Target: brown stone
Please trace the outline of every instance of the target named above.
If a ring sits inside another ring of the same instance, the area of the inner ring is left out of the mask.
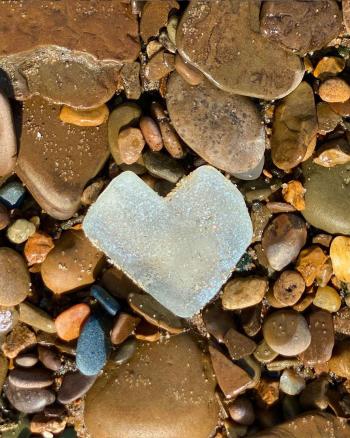
[[[304,71],[300,59],[295,55],[287,52],[265,38],[259,33],[259,13],[260,3],[235,0],[223,0],[217,1],[195,0],[190,3],[179,24],[177,32],[177,46],[180,54],[184,59],[204,73],[208,78],[220,88],[231,93],[246,95],[269,100],[279,98],[288,94],[300,83]]]
[[[318,125],[313,91],[310,85],[306,82],[302,82],[296,89],[281,101],[280,101],[275,110],[272,135],[271,140],[271,150],[273,163],[278,167],[284,170],[288,170],[297,166],[300,162],[304,160],[307,153],[310,142],[316,137]]]
[[[305,245],[306,241],[307,233],[305,221],[295,214],[280,214],[271,221],[264,231],[262,242],[263,249],[271,267],[276,270],[281,270],[291,262],[296,259],[302,247]]]
[[[60,118],[62,122],[85,127],[87,126],[92,127],[99,126],[107,121],[109,114],[108,106],[104,104],[96,108],[88,110],[79,110],[69,107],[65,105],[61,108],[60,114]]]
[[[165,27],[168,21],[168,16],[172,9],[178,9],[179,7],[178,3],[174,0],[153,0],[149,2],[146,2],[143,7],[140,24],[140,34],[144,42],[147,43],[150,37],[154,36],[158,36],[160,28]]]
[[[250,276],[250,277],[235,278],[227,283],[224,288],[224,292],[222,296],[222,304],[225,309],[230,310],[241,309],[255,305],[262,301],[268,286],[268,282],[266,278]]]
[[[340,333],[345,335],[350,336],[350,309],[349,307],[345,307],[341,309],[333,317],[334,329],[336,333]]]
[[[312,366],[324,363],[328,361],[331,358],[334,345],[334,333],[332,316],[329,312],[321,310],[316,310],[311,313],[309,317],[309,327],[311,335],[311,342],[309,346],[300,356],[301,359],[306,366]]]
[[[66,418],[52,418],[41,413],[33,416],[30,423],[30,431],[35,434],[42,434],[47,433],[58,434],[64,430],[67,422]]]
[[[36,344],[36,336],[25,324],[18,323],[10,333],[6,337],[5,342],[1,345],[2,350],[6,357],[12,359],[16,357],[21,351]]]
[[[311,286],[315,280],[324,264],[326,263],[327,257],[319,246],[314,246],[309,248],[302,250],[299,255],[296,264],[296,269],[300,272],[303,277],[305,281],[306,286]]]
[[[73,306],[60,313],[55,320],[55,325],[57,332],[58,336],[62,339],[66,341],[70,341],[75,339],[79,337],[80,332],[84,323],[87,319],[90,314],[90,309],[87,304],[81,303]]]
[[[144,70],[144,74],[146,79],[152,81],[157,81],[168,75],[172,71],[175,69],[175,62],[174,55],[166,52],[164,50],[160,50],[154,55],[151,58],[146,65]]]
[[[118,365],[109,362],[104,372],[87,395],[85,405],[85,421],[88,431],[93,438],[132,438],[139,436],[146,438],[163,437],[182,438],[201,438],[210,436],[216,426],[218,418],[218,407],[215,397],[215,382],[209,360],[191,336],[183,334],[155,343],[138,343],[135,354],[126,364]]]
[[[171,121],[177,132],[187,145],[210,164],[230,173],[240,173],[248,171],[257,167],[263,156],[265,148],[265,136],[260,115],[254,103],[247,98],[223,92],[206,80],[196,86],[190,86],[178,73],[173,73],[169,79],[166,100]]]
[[[335,0],[293,1],[273,0],[264,2],[261,11],[260,17],[262,34],[271,41],[277,42],[283,48],[290,51],[302,54],[320,49],[338,35],[341,25],[341,12]]]
[[[185,150],[182,144],[181,140],[179,136],[172,125],[170,124],[168,120],[164,119],[159,121],[159,126],[161,133],[164,146],[169,153],[173,158],[180,159],[185,155]]]
[[[319,95],[322,100],[328,102],[346,102],[350,97],[350,87],[343,79],[336,77],[338,78],[334,78],[328,79],[320,85],[319,90]]]
[[[140,323],[141,319],[133,316],[124,312],[120,312],[118,315],[111,332],[111,341],[114,345],[118,345],[124,342],[133,332],[136,327]]]
[[[10,223],[10,217],[9,213],[7,209],[4,205],[0,204],[0,231],[4,230]]]
[[[94,129],[64,124],[59,119],[60,106],[50,104],[37,97],[24,103],[22,131],[20,141],[20,150],[16,170],[18,175],[41,207],[54,217],[58,219],[68,219],[76,212],[80,204],[80,200],[85,184],[99,172],[108,157],[107,125],[103,125]]]
[[[321,148],[317,150],[317,157],[313,159],[313,162],[320,166],[327,167],[333,167],[339,165],[346,164],[350,162],[350,147],[348,142],[344,138],[340,138],[325,143]]]
[[[142,151],[144,147],[145,143],[141,130],[138,128],[129,127],[124,129],[119,133],[118,138],[118,145],[119,149],[120,157],[123,163],[128,164],[132,164],[138,161],[141,156]]]
[[[268,378],[261,378],[256,388],[256,389],[258,396],[258,397],[265,405],[270,406],[277,402],[279,398],[279,382],[275,380]]]
[[[42,265],[41,272],[44,284],[56,294],[60,294],[81,288],[94,282],[96,276],[102,267],[104,258],[103,254],[95,248],[85,236],[83,231],[69,230],[62,234],[60,238],[56,243],[55,247],[48,255]]]
[[[333,131],[342,120],[342,117],[333,109],[329,103],[325,102],[319,102],[316,107],[317,111],[318,127],[318,134],[325,135],[330,132]]]
[[[161,150],[163,146],[163,142],[160,130],[157,124],[152,118],[147,116],[143,116],[140,120],[140,128],[146,142],[148,144],[152,151],[157,151]]]
[[[225,333],[224,342],[228,350],[230,355],[233,360],[238,360],[249,355],[253,353],[256,347],[256,343],[251,339],[232,328],[230,328],[226,334]]]
[[[175,59],[175,68],[178,74],[190,85],[195,86],[200,84],[204,78],[203,74],[198,70],[196,69],[187,62],[177,53]]]
[[[210,304],[204,309],[202,313],[203,321],[207,330],[218,342],[222,343],[224,342],[224,338],[229,329],[234,329],[235,325],[232,313],[224,310],[221,306],[220,302],[216,301],[215,303]]]
[[[347,102],[330,102],[329,104],[333,111],[343,117],[347,117],[350,116],[350,100],[345,101]]]
[[[11,174],[15,166],[17,153],[17,143],[14,128],[13,122],[12,111],[8,100],[3,93],[0,93],[0,112],[1,116],[0,129],[0,148],[1,152],[0,173],[0,186],[1,184],[1,178],[6,177]]]
[[[254,242],[261,241],[263,232],[268,223],[272,216],[270,211],[264,204],[255,202],[251,207],[251,214],[250,212],[253,228],[253,237],[252,241]]]
[[[301,297],[305,289],[305,283],[303,278],[299,272],[290,270],[285,270],[287,271],[283,271],[274,284],[273,289],[273,293],[276,299],[284,305],[291,306],[297,303]]]
[[[27,260],[29,266],[43,262],[48,254],[54,246],[53,240],[50,236],[45,233],[41,232],[37,232],[29,237],[25,245],[24,250],[24,254]]]
[[[124,90],[127,98],[136,100],[140,98],[141,93],[140,72],[140,62],[132,62],[134,63],[124,64],[120,72],[121,76],[121,80],[123,84]]]
[[[340,377],[344,377],[345,378],[350,379],[350,344],[348,341],[344,341],[336,345],[334,349],[333,354],[329,362],[329,370],[334,373]]]
[[[226,398],[230,398],[235,397],[251,386],[252,381],[249,375],[241,368],[235,364],[216,348],[210,346],[209,349],[214,370],[218,383]]]
[[[350,282],[350,237],[342,236],[338,236],[333,239],[331,244],[330,251],[330,256],[332,263],[334,273],[338,280],[345,282]]]
[[[135,330],[135,338],[141,341],[154,342],[158,342],[161,338],[161,333],[158,327],[144,320],[142,320],[138,325]]]
[[[129,294],[132,293],[138,294],[143,292],[130,278],[119,269],[115,267],[113,267],[106,270],[102,275],[102,284],[107,290],[109,292],[118,299],[127,300]]]

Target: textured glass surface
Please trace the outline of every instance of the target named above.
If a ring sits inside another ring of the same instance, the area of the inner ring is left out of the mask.
[[[177,186],[166,198],[162,198],[133,173],[128,171],[123,173],[115,178],[90,208],[83,223],[83,228],[88,238],[109,257],[112,263],[124,271],[131,279],[168,309],[177,315],[184,317],[190,317],[199,311],[218,292],[251,241],[252,235],[252,224],[243,197],[236,187],[214,168],[209,166],[202,166],[181,180]]]

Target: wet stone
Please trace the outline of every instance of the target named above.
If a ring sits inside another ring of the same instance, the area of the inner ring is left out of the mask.
[[[78,338],[82,327],[84,323],[90,314],[90,309],[87,304],[81,303],[68,308],[57,316],[55,320],[55,325],[58,336],[62,339],[66,341],[70,341]]]
[[[59,370],[61,366],[61,362],[60,355],[56,349],[42,346],[38,345],[38,353],[40,362],[48,369],[53,371],[57,371]]]
[[[220,302],[215,302],[217,303],[210,304],[204,309],[202,313],[203,321],[207,330],[218,342],[223,343],[225,335],[231,328],[234,329],[235,327],[234,319],[232,313],[224,310],[221,306]]]
[[[8,382],[5,390],[5,394],[8,399],[13,406],[19,411],[25,413],[34,413],[42,411],[45,406],[52,404],[55,400],[55,395],[53,391],[46,389],[21,389],[15,387]]]
[[[157,124],[152,118],[147,116],[143,116],[140,120],[140,128],[144,138],[147,144],[148,144],[152,151],[157,151],[161,150],[163,146],[163,142],[162,138],[161,133]]]
[[[329,141],[323,144],[322,147],[317,150],[317,156],[313,160],[315,164],[325,167],[333,167],[339,165],[346,164],[350,162],[350,147],[348,142],[343,138],[333,140]]]
[[[43,331],[49,333],[56,333],[56,330],[54,322],[50,315],[45,312],[41,309],[28,303],[20,303],[19,308],[19,320],[35,328]]]
[[[262,277],[250,277],[235,278],[227,283],[224,288],[224,292],[222,296],[222,304],[225,309],[230,310],[241,309],[255,305],[262,301],[268,286],[268,281]]]
[[[18,368],[11,371],[9,375],[9,380],[10,384],[17,388],[28,389],[33,389],[44,388],[49,386],[53,383],[53,379],[52,375],[48,370],[37,368],[32,368],[24,369]]]
[[[203,352],[194,338],[186,334],[180,334],[169,339],[154,343],[138,342],[136,352],[132,359],[124,365],[119,365],[109,362],[104,372],[87,395],[85,405],[85,421],[88,431],[93,438],[133,438],[141,433],[146,438],[160,436],[178,438],[201,438],[209,436],[216,427],[218,416],[218,407],[215,397],[215,381],[208,357]]]
[[[13,243],[17,244],[21,244],[27,241],[29,237],[35,233],[36,229],[35,225],[31,222],[27,220],[23,219],[17,219],[14,223],[9,226],[6,234],[8,239]]]
[[[41,434],[45,436],[44,434],[57,434],[61,432],[65,429],[66,423],[66,418],[53,418],[47,417],[43,414],[37,414],[31,419],[30,427],[31,433]]]
[[[10,223],[10,217],[9,213],[7,209],[4,205],[0,204],[0,231],[4,230]]]
[[[121,79],[123,83],[124,90],[127,98],[136,100],[140,98],[141,93],[140,74],[140,64],[137,62],[132,62],[134,63],[124,64],[120,72],[121,76]]]
[[[175,68],[178,74],[190,85],[194,86],[198,85],[203,81],[204,77],[202,73],[187,62],[177,53],[175,59]]]
[[[37,364],[38,360],[38,358],[36,354],[32,353],[23,353],[16,357],[15,362],[17,366],[28,368],[26,367],[31,367]]]
[[[340,333],[345,335],[350,336],[350,308],[348,307],[343,307],[339,312],[333,316],[334,330],[336,333]]]
[[[327,102],[319,102],[316,107],[317,111],[318,127],[318,131],[322,136],[334,130],[337,126],[342,120],[341,116],[335,112]]]
[[[262,159],[265,149],[265,136],[260,115],[257,108],[253,102],[245,97],[229,94],[218,89],[206,79],[200,84],[196,86],[192,86],[185,82],[180,75],[173,73],[169,79],[166,98],[170,119],[178,133],[188,146],[196,152],[211,165],[231,173],[243,173],[255,168]]]
[[[184,169],[182,165],[177,161],[171,158],[164,154],[157,152],[149,152],[149,151],[143,154],[144,164],[149,173],[154,176],[163,179],[172,183],[177,183],[184,175]]]
[[[15,166],[17,151],[17,145],[13,122],[12,112],[8,100],[5,95],[1,91],[0,96],[0,113],[1,117],[0,130],[0,144],[2,159],[1,157],[0,170],[0,178],[5,177],[12,173]]]
[[[249,426],[254,423],[255,417],[254,409],[251,401],[243,396],[239,396],[241,397],[237,397],[229,407],[229,413],[232,419],[236,422],[240,424]]]
[[[87,126],[92,127],[101,125],[107,121],[109,114],[108,108],[105,104],[90,110],[78,110],[67,106],[63,106],[60,112],[59,116],[62,122],[71,124],[79,126]]]
[[[305,318],[300,314],[290,309],[286,310],[282,309],[274,312],[265,319],[263,327],[263,333],[266,343],[276,352],[285,356],[294,356],[303,352],[309,347],[311,340],[311,335]]]
[[[329,370],[337,375],[337,376],[342,377],[349,379],[350,377],[350,345],[348,341],[344,341],[336,345],[333,352],[331,359],[329,361]]]
[[[70,218],[79,208],[81,197],[85,184],[100,171],[108,157],[107,124],[103,125],[94,129],[66,124],[59,120],[60,106],[49,104],[38,97],[36,97],[25,102],[23,109],[22,131],[20,141],[20,150],[16,170],[18,175],[41,207],[54,217],[61,220]]]
[[[161,28],[167,25],[169,13],[174,9],[178,9],[179,5],[175,0],[152,0],[152,2],[147,3],[143,6],[142,11],[140,25],[140,34],[144,42],[147,43],[149,39],[153,36],[157,36]]]
[[[145,141],[142,134],[141,130],[138,128],[129,127],[124,129],[119,133],[118,138],[118,145],[120,156],[121,161],[126,164],[132,164],[138,161],[141,155],[143,149],[145,145]]]
[[[312,247],[302,250],[299,255],[296,264],[296,270],[301,274],[304,279],[306,286],[311,286],[316,279],[320,274],[323,267],[327,261],[327,257],[319,246],[312,246]]]
[[[335,76],[344,70],[346,63],[344,58],[332,56],[330,57],[325,56],[318,62],[313,72],[314,76],[323,80],[328,77]]]
[[[137,344],[137,341],[133,338],[129,338],[115,350],[111,352],[110,361],[114,362],[117,365],[121,365],[127,362],[132,358],[135,353]]]
[[[95,298],[101,305],[110,315],[114,316],[118,313],[120,309],[120,305],[116,300],[116,299],[109,294],[106,290],[101,287],[97,285],[93,285],[90,292],[91,296]]]
[[[311,142],[316,136],[318,128],[316,110],[313,91],[310,85],[306,82],[302,82],[293,92],[286,97],[277,105],[274,116],[271,143],[272,160],[277,167],[284,170],[288,170],[294,168],[302,161],[309,152],[308,149]]]
[[[0,188],[0,202],[2,203],[10,209],[15,208],[19,208],[23,202],[26,192],[25,188],[20,182],[16,181],[11,182],[7,183]]]
[[[49,253],[41,267],[41,272],[44,284],[56,294],[60,294],[81,288],[94,282],[96,276],[102,267],[103,261],[103,254],[94,247],[85,236],[82,231],[69,230],[61,234],[60,240],[56,241],[55,248]]]
[[[342,18],[340,10],[335,0],[313,0],[312,2],[304,1],[274,1],[265,1],[261,9],[260,22],[261,26],[260,29],[262,34],[271,41],[278,43],[282,48],[295,53],[303,54],[320,49],[337,36],[340,30]]]
[[[264,230],[272,216],[270,211],[264,204],[260,203],[254,203],[251,208],[251,218],[254,232],[253,237],[253,242],[261,241],[262,235]]]
[[[231,273],[231,269],[238,261],[252,239],[252,229],[250,219],[242,196],[236,187],[212,167],[202,166],[183,179],[174,191],[166,198],[161,198],[139,178],[131,172],[125,172],[115,178],[88,212],[83,224],[83,229],[91,241],[105,252],[112,262],[123,270],[129,277],[170,311],[181,317],[189,317],[200,310],[216,293]],[[223,201],[227,207],[223,213],[221,207]],[[111,235],[118,246],[111,242]],[[213,232],[213,224],[219,232]],[[191,198],[190,209],[187,201]],[[141,214],[135,214],[138,208]],[[160,240],[159,233],[163,236]]]
[[[62,383],[57,395],[57,399],[60,403],[67,404],[72,402],[84,396],[92,386],[96,380],[96,376],[88,376],[84,375],[78,371],[72,372],[67,372],[63,377]]]
[[[336,236],[333,240],[331,244],[330,251],[330,256],[332,263],[333,271],[338,280],[345,282],[350,282],[350,267],[349,263],[350,257],[350,237],[340,236]]]
[[[148,80],[155,81],[159,80],[168,75],[175,68],[174,64],[175,62],[173,54],[168,53],[163,50],[159,50],[155,55],[153,55],[146,65],[144,73],[145,76]]]
[[[294,214],[280,214],[272,220],[265,230],[263,235],[262,244],[263,249],[270,265],[275,270],[280,271],[290,263],[296,259],[301,249],[305,245],[307,236],[306,223],[300,217]]]
[[[208,78],[220,88],[231,93],[245,95],[269,100],[279,98],[288,94],[301,82],[303,70],[299,57],[282,49],[275,43],[269,41],[259,33],[259,8],[261,4],[245,2],[238,0],[217,0],[209,2],[202,0],[191,1],[180,22],[177,33],[177,46],[180,54],[184,59],[204,73]],[[237,29],[233,34],[231,29]]]
[[[225,333],[224,342],[228,350],[230,355],[233,360],[238,360],[249,355],[253,353],[256,347],[256,343],[251,339],[232,328],[230,328],[226,334]]]
[[[111,332],[111,341],[114,345],[118,345],[123,343],[133,332],[136,327],[140,323],[141,319],[128,314],[124,312],[120,312],[115,322]]]
[[[341,303],[341,298],[337,291],[333,287],[327,286],[322,287],[318,287],[315,297],[313,301],[313,304],[318,307],[329,312],[336,312],[340,309]]]
[[[263,339],[257,347],[255,351],[254,352],[254,356],[259,362],[264,363],[268,363],[274,360],[278,355],[278,353],[277,353],[271,349],[271,347],[267,344],[265,340]]]
[[[335,103],[341,102],[342,103],[347,101],[350,97],[350,87],[343,79],[336,77],[338,78],[334,78],[328,79],[320,85],[319,90],[319,95],[322,100],[326,102]]]
[[[300,376],[292,369],[288,369],[284,370],[280,378],[280,390],[286,394],[294,396],[295,395],[299,394],[305,387],[305,379]]]

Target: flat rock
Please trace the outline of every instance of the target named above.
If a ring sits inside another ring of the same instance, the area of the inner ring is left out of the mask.
[[[260,20],[261,24],[261,33],[271,41],[277,42],[281,47],[294,53],[304,54],[311,51],[319,50],[339,34],[342,20],[341,12],[335,0],[329,0],[297,1],[293,0],[289,1],[274,0],[264,2],[261,10]]]
[[[184,59],[200,70],[218,87],[228,92],[270,100],[283,97],[295,89],[302,79],[304,70],[299,57],[284,50],[275,43],[268,40],[259,33],[259,11],[260,3],[236,0],[195,0],[190,3],[180,22],[177,33],[177,45],[179,52]]]
[[[273,123],[273,129],[271,139],[271,149],[272,159],[275,165],[284,170],[288,170],[297,166],[305,157],[309,152],[309,145],[316,136],[318,128],[318,124],[315,104],[313,91],[310,85],[306,82],[301,82],[301,84],[278,104],[275,111]]]
[[[28,303],[20,303],[19,308],[19,320],[35,328],[43,331],[49,333],[56,333],[56,330],[54,322],[50,315],[41,309]]]
[[[349,165],[338,165],[332,168],[326,168],[313,163],[309,159],[302,167],[305,180],[304,186],[306,190],[305,197],[305,209],[302,213],[306,220],[315,227],[332,234],[350,234],[350,185],[348,184],[349,170]]]
[[[96,276],[102,267],[103,263],[103,254],[94,247],[85,236],[82,231],[73,230],[69,230],[61,234],[60,238],[56,243],[55,247],[48,255],[41,267],[41,275],[46,286],[56,294],[60,294],[81,288],[94,282]]]
[[[236,187],[215,169],[209,166],[202,166],[185,178],[168,197],[162,198],[132,172],[124,172],[113,180],[88,211],[83,223],[83,228],[88,238],[110,258],[113,264],[120,268],[136,283],[169,310],[178,316],[190,317],[201,309],[218,291],[229,275],[251,241],[252,228],[249,216],[242,196]],[[224,212],[221,205],[225,205]]]
[[[16,159],[17,153],[17,145],[16,138],[14,130],[12,114],[11,108],[9,103],[6,97],[3,93],[0,93],[0,113],[1,117],[0,128],[0,151],[1,155],[0,170],[0,178],[5,177],[10,174],[13,170],[15,166]]]
[[[198,86],[192,86],[177,73],[173,73],[168,81],[166,98],[168,111],[173,125],[186,144],[211,165],[233,174],[246,172],[257,167],[263,157],[265,149],[265,135],[261,116],[255,104],[250,98],[226,93],[205,79]]]
[[[10,384],[17,388],[29,389],[44,388],[50,386],[54,380],[51,372],[45,369],[38,368],[34,368],[24,369],[19,368],[12,370],[9,374],[9,380]]]
[[[82,193],[86,183],[99,172],[109,155],[108,149],[107,128],[106,124],[93,128],[76,126],[63,123],[59,118],[60,109],[59,105],[52,105],[37,97],[24,103],[22,129],[20,140],[20,151],[16,168],[17,174],[39,204],[49,214],[58,219],[68,219],[78,210]]]
[[[24,259],[19,253],[10,248],[2,247],[0,250],[0,306],[13,306],[18,304],[26,298],[30,291],[30,275]]]
[[[203,438],[209,436],[216,427],[218,416],[218,407],[215,396],[215,382],[208,357],[204,354],[194,338],[186,334],[181,334],[156,343],[139,342],[134,356],[127,364],[119,365],[109,362],[104,372],[87,395],[85,405],[85,422],[89,433],[95,438],[132,438],[139,436],[145,438],[161,437],[184,438]]]

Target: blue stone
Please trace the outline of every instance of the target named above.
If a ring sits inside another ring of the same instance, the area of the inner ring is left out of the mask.
[[[100,303],[107,312],[113,316],[114,316],[119,312],[120,308],[120,306],[118,302],[103,288],[97,285],[95,285],[91,287],[90,295],[93,297]]]
[[[22,203],[25,197],[26,191],[23,185],[20,182],[14,181],[4,185],[0,189],[0,202],[9,208],[19,208]]]
[[[102,313],[98,312],[91,315],[85,324],[78,340],[77,346],[76,359],[77,367],[82,374],[89,376],[97,375],[104,366],[108,357],[110,349],[109,332],[106,321]]]

